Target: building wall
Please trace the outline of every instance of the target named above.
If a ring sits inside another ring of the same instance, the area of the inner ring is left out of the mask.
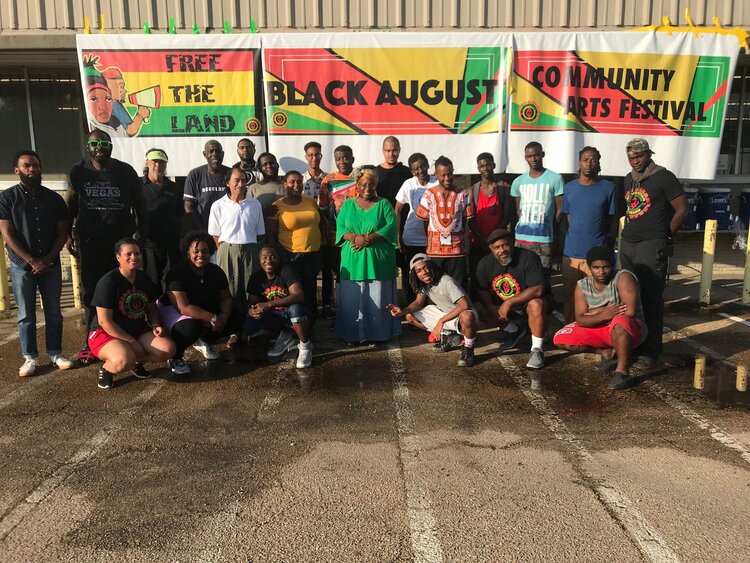
[[[0,3],[0,30],[8,41],[8,31],[21,33],[43,29],[63,34],[82,30],[87,16],[93,29],[99,28],[99,15],[103,13],[105,27],[112,32],[140,31],[146,21],[154,31],[166,31],[172,18],[177,31],[191,31],[196,22],[201,32],[223,29],[226,20],[234,30],[248,30],[253,19],[259,30],[312,29],[462,29],[507,28],[517,29],[594,28],[601,29],[662,24],[662,16],[668,16],[673,24],[686,26],[685,8],[689,9],[695,25],[712,25],[714,15],[725,26],[750,27],[750,2],[743,0],[273,0],[5,0]]]

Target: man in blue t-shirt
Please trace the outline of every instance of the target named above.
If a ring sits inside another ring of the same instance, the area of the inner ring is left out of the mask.
[[[547,280],[549,282],[554,224],[559,221],[562,209],[562,200],[564,184],[561,176],[543,166],[544,151],[540,143],[532,141],[524,148],[524,157],[529,167],[529,171],[514,180],[511,187],[511,196],[515,199],[518,219],[515,229],[516,245],[533,251],[539,256]]]
[[[577,281],[592,274],[585,258],[591,247],[607,246],[607,236],[611,227],[612,218],[615,214],[615,187],[613,183],[600,177],[600,165],[601,155],[595,147],[586,146],[579,153],[578,170],[578,178],[566,184],[564,189],[562,213],[567,216],[568,227],[564,245],[562,268],[562,275],[565,300],[564,309],[566,324],[575,321],[574,295]]]

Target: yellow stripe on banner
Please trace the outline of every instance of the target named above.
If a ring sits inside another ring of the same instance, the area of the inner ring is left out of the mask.
[[[466,63],[468,48],[464,47],[434,48],[376,48],[346,48],[333,50],[359,69],[380,81],[389,80],[393,87],[397,88],[399,80],[410,82],[416,80],[419,85],[423,84],[428,80],[438,80],[441,86],[447,81],[457,81],[464,78],[463,74]],[[424,112],[447,126],[452,127],[456,118],[456,106],[444,100],[436,105],[430,105],[420,99],[415,105]],[[483,78],[495,78],[488,76]]]
[[[194,73],[176,73],[146,72],[124,73],[123,77],[126,83],[127,95],[136,92],[159,85],[161,89],[161,106],[210,106],[214,105],[229,106],[255,106],[254,72],[238,71],[236,72]]]

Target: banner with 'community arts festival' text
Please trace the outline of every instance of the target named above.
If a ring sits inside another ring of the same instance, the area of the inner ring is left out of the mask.
[[[626,142],[635,137],[646,138],[655,154],[653,160],[671,169],[679,178],[708,179],[715,175],[728,98],[738,51],[737,39],[732,36],[713,34],[635,32],[593,33],[514,33],[513,90],[509,137],[509,171],[527,172],[523,149],[528,142],[539,141],[545,150],[545,166],[562,173],[577,172],[578,151],[586,145],[596,146],[602,155],[602,172],[606,175],[626,175],[630,170],[625,151]]]

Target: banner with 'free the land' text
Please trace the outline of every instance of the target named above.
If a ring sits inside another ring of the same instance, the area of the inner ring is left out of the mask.
[[[104,130],[114,138],[113,156],[128,162],[140,171],[144,164],[146,151],[153,147],[164,149],[169,157],[168,174],[181,176],[204,161],[202,154],[204,143],[211,138],[222,144],[226,154],[225,164],[233,164],[237,159],[235,149],[239,139],[246,137],[254,141],[259,151],[265,149],[260,68],[260,38],[252,35],[78,35],[77,40],[79,65],[89,127]]]

